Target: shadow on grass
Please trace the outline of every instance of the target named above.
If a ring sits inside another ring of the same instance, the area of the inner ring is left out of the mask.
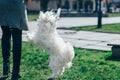
[[[70,30],[74,30],[78,31],[82,30],[89,31],[96,31],[98,28],[95,26],[83,26],[79,27],[69,27],[71,28],[62,27],[56,28],[59,29]]]
[[[109,56],[105,59],[107,60],[116,61],[120,61],[120,57],[117,57]]]

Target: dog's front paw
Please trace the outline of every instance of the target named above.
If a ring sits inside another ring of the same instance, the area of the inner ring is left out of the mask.
[[[27,33],[26,38],[27,36],[28,41],[32,41],[33,35],[34,34]]]
[[[47,80],[54,80],[55,79],[55,75],[51,74],[53,75],[49,76]]]
[[[54,80],[54,78],[49,78],[46,80]]]

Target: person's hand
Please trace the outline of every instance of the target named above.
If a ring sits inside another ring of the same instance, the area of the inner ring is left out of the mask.
[[[32,1],[30,0],[26,0],[27,3],[30,3]]]

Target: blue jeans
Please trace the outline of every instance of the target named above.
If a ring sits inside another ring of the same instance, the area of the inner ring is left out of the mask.
[[[13,72],[11,73],[16,74],[20,73],[19,72],[20,66],[21,52],[22,47],[21,49],[22,45],[22,30],[20,30],[16,28],[9,28],[9,26],[1,26],[2,32],[2,41],[1,39],[2,50],[3,62],[5,62],[9,61],[10,54],[11,44],[11,36],[12,38],[13,47],[12,45],[13,60]]]

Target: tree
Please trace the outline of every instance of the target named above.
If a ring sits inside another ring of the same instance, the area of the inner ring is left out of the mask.
[[[95,14],[98,10],[98,0],[95,0],[95,5],[96,3],[95,8],[95,12],[94,10]]]
[[[69,10],[70,5],[69,0],[65,0],[64,8],[68,10]]]
[[[61,8],[62,7],[61,3],[62,4],[61,0],[56,0],[57,2],[57,8]]]
[[[109,14],[110,10],[110,2],[107,1],[109,0],[106,0],[107,11]]]
[[[49,0],[40,0],[40,7],[43,12],[47,11],[48,7]]]
[[[79,5],[78,11],[80,12],[82,8],[83,4],[82,2],[84,1],[81,0],[77,0]]]

